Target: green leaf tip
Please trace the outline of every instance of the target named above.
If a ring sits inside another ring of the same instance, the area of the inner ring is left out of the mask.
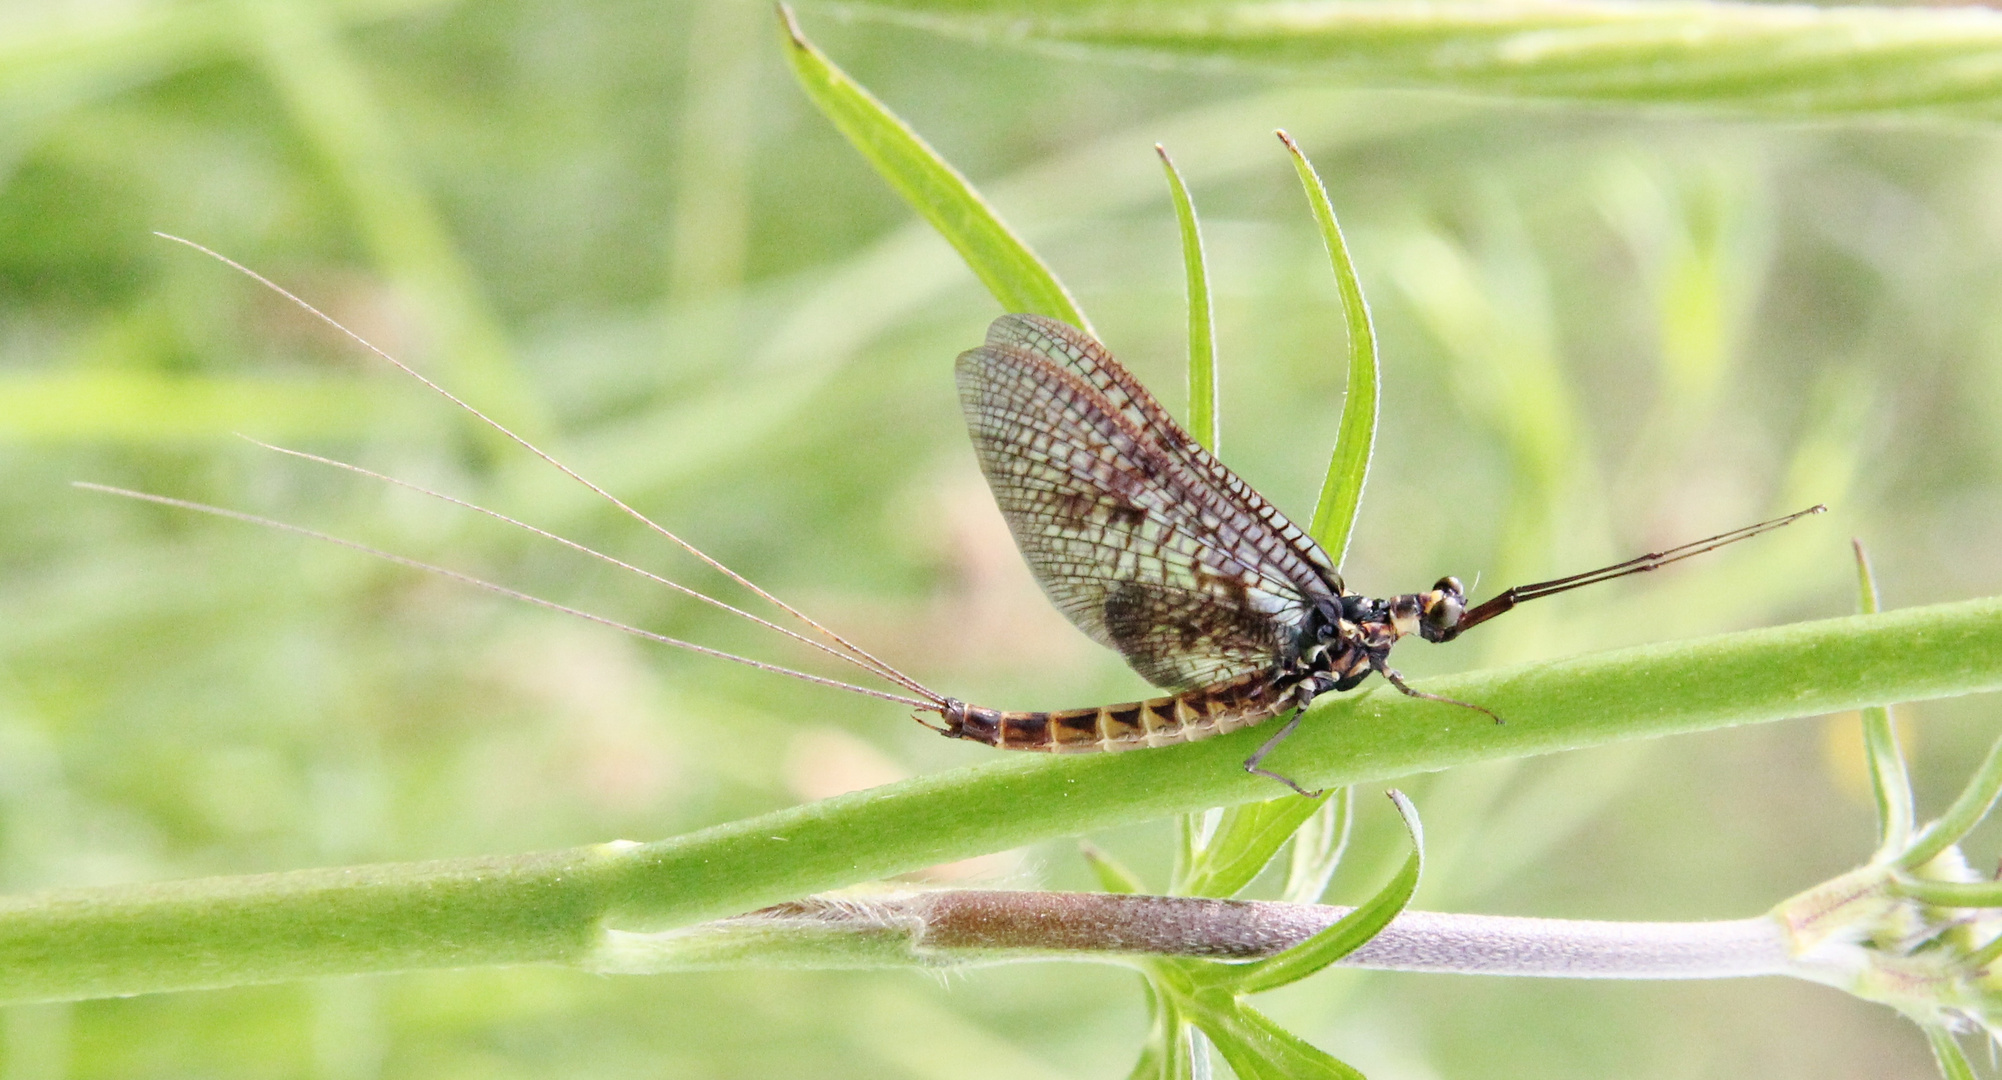
[[[1220,453],[1220,417],[1217,406],[1218,390],[1213,305],[1207,278],[1206,258],[1198,220],[1188,188],[1165,147],[1159,143],[1154,144],[1167,178],[1180,232],[1185,269],[1189,327],[1188,360],[1188,428],[1198,442],[1213,454]]]
[[[781,2],[774,5],[776,13],[794,48],[804,50],[811,49],[789,4]]]
[[[1015,234],[969,182],[892,111],[811,44],[788,6],[780,3],[777,13],[788,42],[787,54],[798,83],[816,107],[849,141],[884,181],[946,239],[1006,312],[1038,314],[1066,322],[1094,336],[1090,323],[1050,268]]]
[[[1137,875],[1096,845],[1082,838],[1078,842],[1079,851],[1103,891],[1110,893],[1127,894],[1137,894],[1146,892],[1145,885]]]
[[[1283,129],[1274,132],[1291,155],[1328,252],[1342,304],[1347,336],[1347,385],[1336,442],[1309,530],[1339,568],[1343,560],[1359,510],[1373,448],[1380,403],[1379,359],[1372,320],[1352,260],[1323,182],[1297,142]]]

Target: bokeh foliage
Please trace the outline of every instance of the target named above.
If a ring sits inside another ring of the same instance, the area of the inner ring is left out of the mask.
[[[1134,694],[1138,680],[1062,624],[1021,569],[965,447],[947,367],[996,312],[985,291],[801,99],[765,6],[271,1],[10,12],[0,195],[0,559],[0,874],[10,890],[654,838],[977,756],[879,708],[619,640],[291,539],[74,493],[67,480],[99,479],[248,508],[444,561],[676,635],[797,660],[754,634],[484,522],[257,451],[232,431],[293,442],[448,488],[710,586],[715,582],[221,269],[147,235],[154,228],[198,238],[275,276],[557,449],[585,472],[931,682],[978,700],[1053,707]],[[816,39],[972,177],[1062,275],[1118,354],[1174,402],[1185,335],[1179,237],[1152,143],[1166,143],[1202,205],[1215,305],[1227,460],[1292,513],[1306,515],[1338,420],[1344,338],[1325,253],[1271,128],[1291,130],[1327,180],[1372,303],[1386,366],[1375,472],[1345,568],[1359,588],[1401,592],[1450,571],[1498,588],[1824,499],[1835,519],[1653,579],[1551,601],[1452,648],[1399,657],[1416,674],[1849,611],[1848,535],[1869,539],[1886,607],[1994,593],[2002,582],[2002,358],[1996,355],[2001,158],[1987,129],[1909,122],[1803,128],[1682,111],[1616,112],[1369,92],[1254,68],[1162,70],[976,45],[893,25],[841,23],[805,9]],[[1145,1016],[1125,977],[1086,968],[1016,968],[935,987],[907,975],[747,973],[616,981],[538,970],[429,974],[7,1011],[1,1076],[562,1074],[1088,1076],[1124,1068]],[[1846,717],[1468,769],[1410,784],[1427,815],[1427,908],[1615,918],[1738,917],[1850,863],[1871,828],[1862,752]],[[1810,987],[1550,985],[1339,973],[1279,993],[1260,1007],[1374,1075],[1856,1075],[1925,1069],[1925,1049],[1891,1016]],[[1949,790],[1986,739],[1987,701],[1905,709],[1921,792]],[[1367,811],[1337,899],[1371,890],[1404,853],[1396,822]],[[1087,887],[1074,850],[1053,844],[954,873]],[[1163,829],[1137,825],[1097,839],[1158,881],[1170,857]]]

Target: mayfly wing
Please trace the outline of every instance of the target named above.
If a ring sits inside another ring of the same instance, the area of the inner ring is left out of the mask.
[[[1119,651],[1142,676],[1164,689],[1187,689],[1270,667],[1284,656],[1314,600],[1340,590],[1323,554],[1302,550],[1291,538],[1306,539],[1274,509],[1196,445],[1099,345],[1056,322],[1011,315],[997,322],[985,346],[962,354],[956,367],[962,402],[982,469],[1025,558],[1053,603],[1089,636]]]
[[[1310,573],[1337,595],[1344,590],[1341,578],[1323,549],[1184,430],[1143,385],[1096,340],[1070,325],[1031,313],[1002,316],[991,325],[987,337],[988,346],[1012,346],[1047,357],[1086,381],[1151,444],[1169,457],[1185,464],[1212,496],[1256,520],[1264,526],[1260,541],[1261,555],[1292,581]]]

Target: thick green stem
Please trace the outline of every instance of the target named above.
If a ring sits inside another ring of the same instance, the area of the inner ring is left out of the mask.
[[[1115,755],[991,756],[979,765],[785,810],[649,845],[611,845],[529,856],[92,889],[17,898],[0,907],[0,1001],[61,999],[274,981],[311,975],[539,961],[572,963],[604,930],[655,931],[741,913],[781,901],[973,855],[1205,807],[1273,797],[1271,782],[1245,774],[1239,764],[1264,735],[1255,730],[1201,744]],[[1375,781],[1463,764],[1691,731],[2002,688],[2002,598],[1800,624],[1429,680],[1428,689],[1492,708],[1508,721],[1499,726],[1473,711],[1378,691],[1324,697],[1273,764],[1306,785],[1320,787]]]
[[[585,956],[596,939],[621,844],[521,856],[316,870],[33,894],[0,902],[0,1001],[64,1000],[260,983],[323,975],[566,960]]]

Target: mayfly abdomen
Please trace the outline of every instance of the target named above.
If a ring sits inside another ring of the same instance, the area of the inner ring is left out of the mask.
[[[1164,746],[1208,738],[1252,726],[1292,708],[1294,697],[1282,691],[1272,673],[1259,672],[1172,696],[1098,707],[1053,711],[1006,711],[954,702],[945,709],[945,734],[1004,749],[1064,753],[1095,753]]]

